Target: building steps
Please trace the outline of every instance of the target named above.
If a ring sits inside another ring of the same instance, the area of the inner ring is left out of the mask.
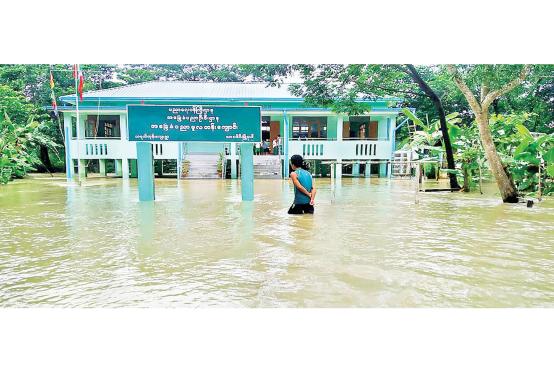
[[[216,179],[221,178],[217,171],[219,159],[219,154],[187,154],[183,159],[183,170],[181,176],[182,179]],[[187,169],[188,167],[188,172],[186,175]]]
[[[254,155],[254,178],[281,178],[281,165],[280,161],[279,156],[269,155]]]

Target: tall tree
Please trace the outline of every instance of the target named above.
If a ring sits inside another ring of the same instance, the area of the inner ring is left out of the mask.
[[[306,98],[309,102],[330,107],[336,112],[358,113],[367,110],[367,104],[358,104],[357,99],[362,97],[372,99],[382,96],[388,96],[393,95],[412,100],[416,97],[422,97],[431,102],[436,115],[439,119],[443,143],[447,159],[448,169],[455,170],[455,163],[446,121],[446,115],[440,96],[431,85],[413,65],[260,65],[250,66],[244,66],[257,77],[261,77],[278,84],[282,75],[290,75],[297,71],[303,80],[302,84],[293,84],[291,88],[293,92]],[[450,185],[452,189],[460,189],[455,172],[449,172]],[[431,81],[434,76],[431,70],[427,68],[424,72]]]
[[[498,153],[495,146],[489,125],[489,119],[490,115],[489,110],[493,102],[509,92],[521,84],[525,80],[531,69],[531,65],[526,65],[521,67],[516,77],[506,81],[507,77],[511,71],[506,68],[491,65],[477,66],[465,66],[464,72],[468,80],[472,81],[474,89],[479,88],[480,92],[478,98],[467,83],[459,69],[454,65],[448,65],[447,67],[459,89],[464,95],[475,116],[475,119],[478,125],[480,137],[487,161],[500,191],[503,201],[509,203],[514,203],[518,202],[518,194],[517,189],[508,171],[504,166]]]
[[[446,119],[446,114],[441,100],[437,94],[423,79],[415,67],[411,63],[406,65],[408,75],[414,80],[425,94],[432,102],[436,110],[439,120],[447,161],[448,169],[455,170],[455,162]],[[459,189],[460,187],[458,183],[457,178],[454,172],[449,172],[450,187],[453,189]]]

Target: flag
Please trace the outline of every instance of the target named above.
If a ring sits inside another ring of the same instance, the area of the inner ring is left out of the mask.
[[[59,116],[58,109],[54,92],[52,92],[51,95],[52,108],[52,112],[50,112],[50,117],[51,115],[52,119],[57,119]]]
[[[75,64],[73,66],[73,78],[76,79],[77,77],[78,66],[79,65]]]
[[[82,71],[80,69],[78,72],[78,92],[80,101],[84,100],[83,99],[83,94],[84,80],[84,76]]]
[[[54,88],[54,84],[55,86],[54,81],[52,71],[50,71],[50,87],[52,91]]]
[[[50,83],[51,93],[50,97],[52,102],[52,107],[53,111],[51,113],[51,117],[56,120],[59,116],[58,111],[54,89],[55,84],[54,81],[52,70],[50,70]]]

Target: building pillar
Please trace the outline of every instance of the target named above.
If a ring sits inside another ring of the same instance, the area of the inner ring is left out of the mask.
[[[283,178],[287,178],[290,176],[289,171],[289,160],[290,162],[289,155],[289,121],[285,110],[283,113],[283,138],[282,142],[283,146],[283,170],[282,168],[283,174]]]
[[[240,156],[241,178],[241,192],[243,201],[250,201],[254,200],[254,173],[253,150],[253,143],[240,143]]]
[[[237,160],[236,154],[237,150],[236,143],[231,143],[230,146],[230,150],[231,170],[231,179],[237,179],[237,164],[236,160]]]
[[[379,176],[380,178],[388,176],[387,175],[387,164],[385,163],[379,163]]]
[[[152,144],[147,142],[136,142],[137,152],[138,183],[139,195],[139,201],[151,201],[155,200],[154,172]]]
[[[342,162],[342,159],[337,159],[336,169],[335,173],[335,177],[338,179],[341,179],[342,177],[342,164],[338,164]]]
[[[131,169],[130,172],[130,177],[133,178],[137,178],[138,174],[137,169],[137,159],[129,159]]]
[[[343,125],[344,119],[342,116],[338,116],[337,121],[337,141],[342,141],[343,139]]]
[[[125,114],[121,114],[120,117],[120,129],[121,141],[125,141],[126,142],[128,138],[128,132],[127,119],[127,115]]]
[[[394,154],[396,150],[396,144],[395,140],[396,132],[396,125],[397,117],[395,116],[390,119],[390,127],[389,138],[391,146],[391,154],[389,160],[393,161],[394,157]],[[393,163],[389,162],[388,173],[389,178],[393,177],[392,176],[392,164]]]
[[[128,179],[129,177],[129,159],[125,158],[124,157],[121,161],[122,172],[122,176],[124,179]]]
[[[71,118],[70,113],[64,113],[63,118],[64,116],[64,134],[65,138],[64,142],[65,146],[65,158],[66,178],[68,181],[72,179],[73,171],[73,160],[71,156],[71,152],[70,143],[72,137]]]
[[[106,159],[99,159],[99,169],[100,175],[104,176],[105,177],[107,175],[106,170]]]
[[[356,163],[352,164],[352,176],[359,176],[360,172],[360,163]]]
[[[86,166],[86,159],[79,159],[78,162],[78,172],[79,178],[80,180],[86,178],[87,173]]]
[[[116,159],[114,160],[115,166],[115,173],[117,177],[121,177],[122,175],[122,159]]]
[[[81,149],[82,143],[85,138],[85,122],[84,118],[80,115],[76,115],[76,132],[78,153],[77,155],[78,161],[77,163],[79,180],[86,177],[86,163],[80,159],[81,155]]]
[[[370,162],[366,162],[365,173],[365,177],[367,178],[371,177],[371,164]]]
[[[342,116],[338,116],[337,121],[337,142],[342,142],[343,138],[343,124],[344,120]],[[335,176],[339,181],[342,177],[342,164],[336,164],[335,175]],[[337,162],[340,163],[342,162],[342,158],[336,158]]]

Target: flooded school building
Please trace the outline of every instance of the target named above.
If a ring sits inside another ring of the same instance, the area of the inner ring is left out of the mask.
[[[287,83],[275,88],[263,83],[230,83],[163,81],[156,81],[107,89],[85,92],[82,101],[76,102],[75,94],[61,97],[62,105],[58,108],[63,112],[68,177],[78,173],[84,178],[88,171],[104,175],[111,174],[125,178],[137,176],[137,150],[135,144],[129,140],[127,105],[256,106],[261,107],[261,138],[265,143],[254,148],[254,178],[275,178],[288,177],[288,161],[293,154],[301,154],[311,165],[311,170],[316,176],[327,177],[331,176],[330,163],[339,162],[334,173],[336,177],[350,176],[357,177],[388,177],[391,171],[390,161],[394,153],[396,124],[400,109],[393,107],[400,101],[395,98],[368,100],[370,110],[362,115],[351,116],[334,113],[330,109],[307,105],[302,97],[295,97],[289,92]],[[153,142],[154,169],[157,176],[188,178],[238,178],[239,174],[239,146],[235,143],[207,142]]]

